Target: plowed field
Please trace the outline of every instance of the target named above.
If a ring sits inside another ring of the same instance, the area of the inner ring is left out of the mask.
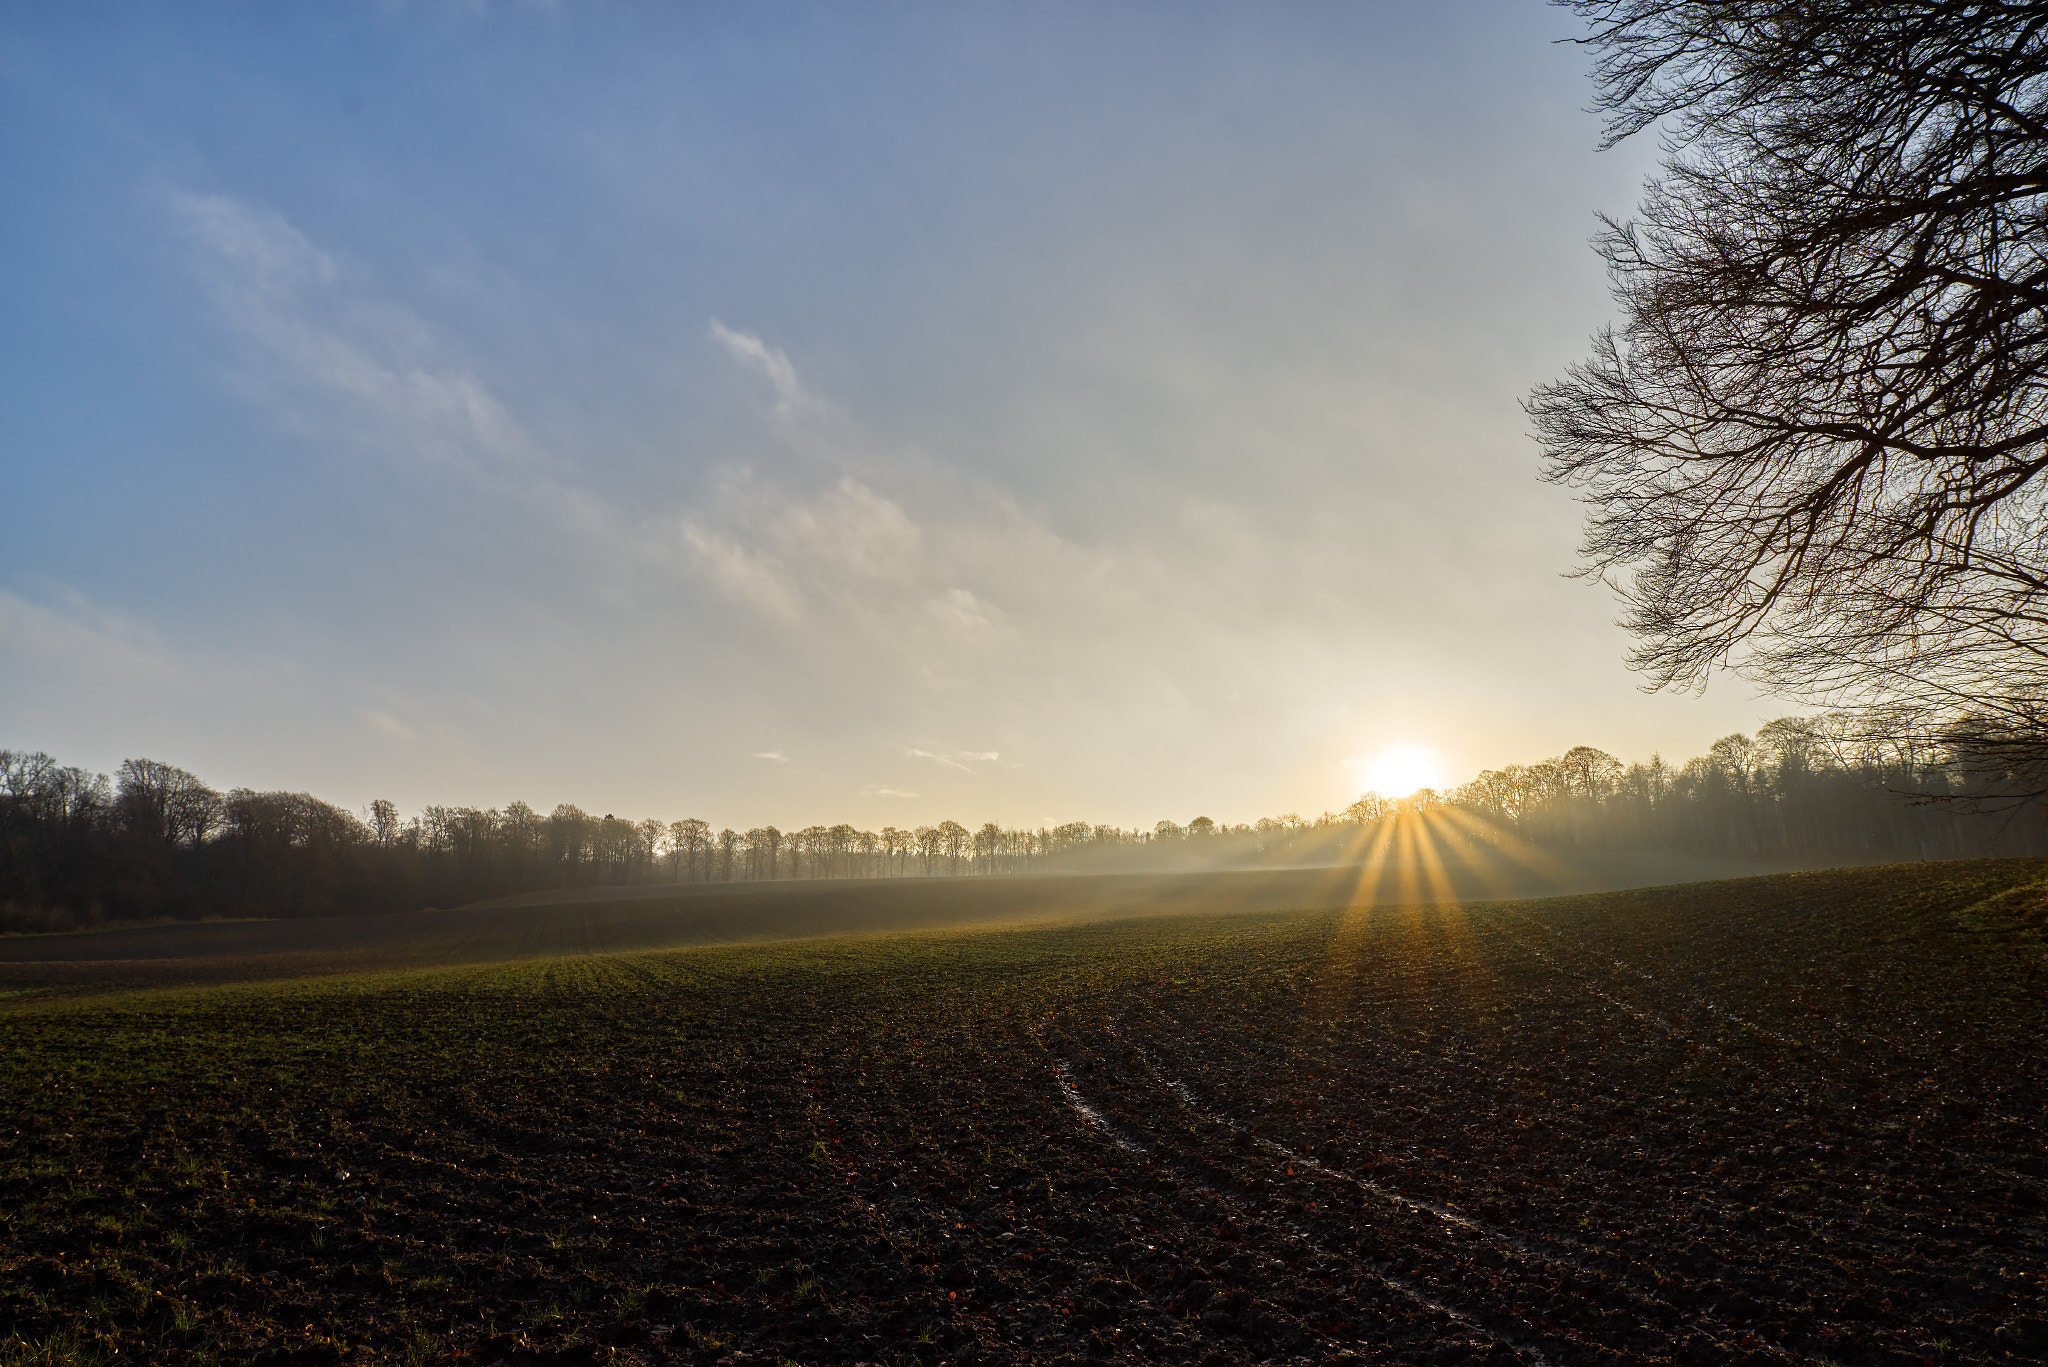
[[[0,1361],[961,1363],[1058,1362],[1978,1363],[2042,1356],[2042,861],[2005,861],[1796,875],[1545,901],[1189,918],[614,956],[14,1007],[0,1021]]]

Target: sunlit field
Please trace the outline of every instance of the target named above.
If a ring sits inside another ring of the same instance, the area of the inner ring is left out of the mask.
[[[1328,908],[1596,891],[1778,870],[1767,864],[1656,853],[1588,852],[1567,859],[1466,841],[1451,817],[1391,821],[1336,851],[1350,861],[1342,865],[1191,873],[1006,877],[810,880],[557,889],[460,907],[411,913],[129,926],[80,934],[0,936],[0,992],[13,996],[262,980],[810,937],[1008,924],[1052,924],[1114,917]]]
[[[2032,1357],[2040,1325],[2043,860],[1889,867],[1524,902],[1203,915],[556,959],[251,986],[19,1001],[1,1015],[0,1362],[1334,1362],[1994,1362]]]

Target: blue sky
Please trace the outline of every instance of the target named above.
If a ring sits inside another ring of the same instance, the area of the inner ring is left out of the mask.
[[[1386,746],[1433,746],[1450,778],[1590,742],[1628,757],[1689,754],[1778,710],[1727,680],[1701,698],[1639,695],[1603,591],[1568,579],[1579,516],[1567,495],[1540,485],[1517,398],[1576,358],[1611,310],[1588,239],[1595,210],[1627,211],[1655,147],[1600,152],[1571,16],[1531,2],[1434,6],[1360,4],[0,5],[0,686],[0,742],[103,768],[146,753],[226,784],[307,789],[341,802],[531,802],[730,822],[1244,818],[1342,805]]]

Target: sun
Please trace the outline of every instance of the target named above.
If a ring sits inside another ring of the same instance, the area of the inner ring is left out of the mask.
[[[1389,748],[1364,760],[1362,765],[1365,788],[1388,798],[1404,798],[1423,788],[1439,787],[1443,781],[1442,767],[1436,751],[1422,746],[1408,745]]]

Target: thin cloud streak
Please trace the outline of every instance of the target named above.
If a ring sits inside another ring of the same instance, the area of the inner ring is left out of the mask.
[[[457,465],[479,481],[497,482],[523,470],[529,478],[551,463],[501,401],[475,375],[430,361],[434,330],[345,274],[335,259],[277,212],[224,195],[172,191],[167,202],[202,255],[199,267],[222,311],[254,345],[251,365],[280,364],[321,392],[354,400],[358,413],[373,418],[404,457],[424,457]],[[305,420],[285,401],[282,415]]]
[[[910,748],[905,753],[910,757],[922,759],[963,772],[973,772],[972,764],[991,764],[1001,759],[998,751],[937,750],[921,748]]]
[[[715,318],[709,321],[708,335],[726,349],[736,360],[765,376],[776,393],[775,412],[787,416],[806,402],[807,397],[799,380],[794,366],[784,351],[767,343],[754,334],[730,328]]]

